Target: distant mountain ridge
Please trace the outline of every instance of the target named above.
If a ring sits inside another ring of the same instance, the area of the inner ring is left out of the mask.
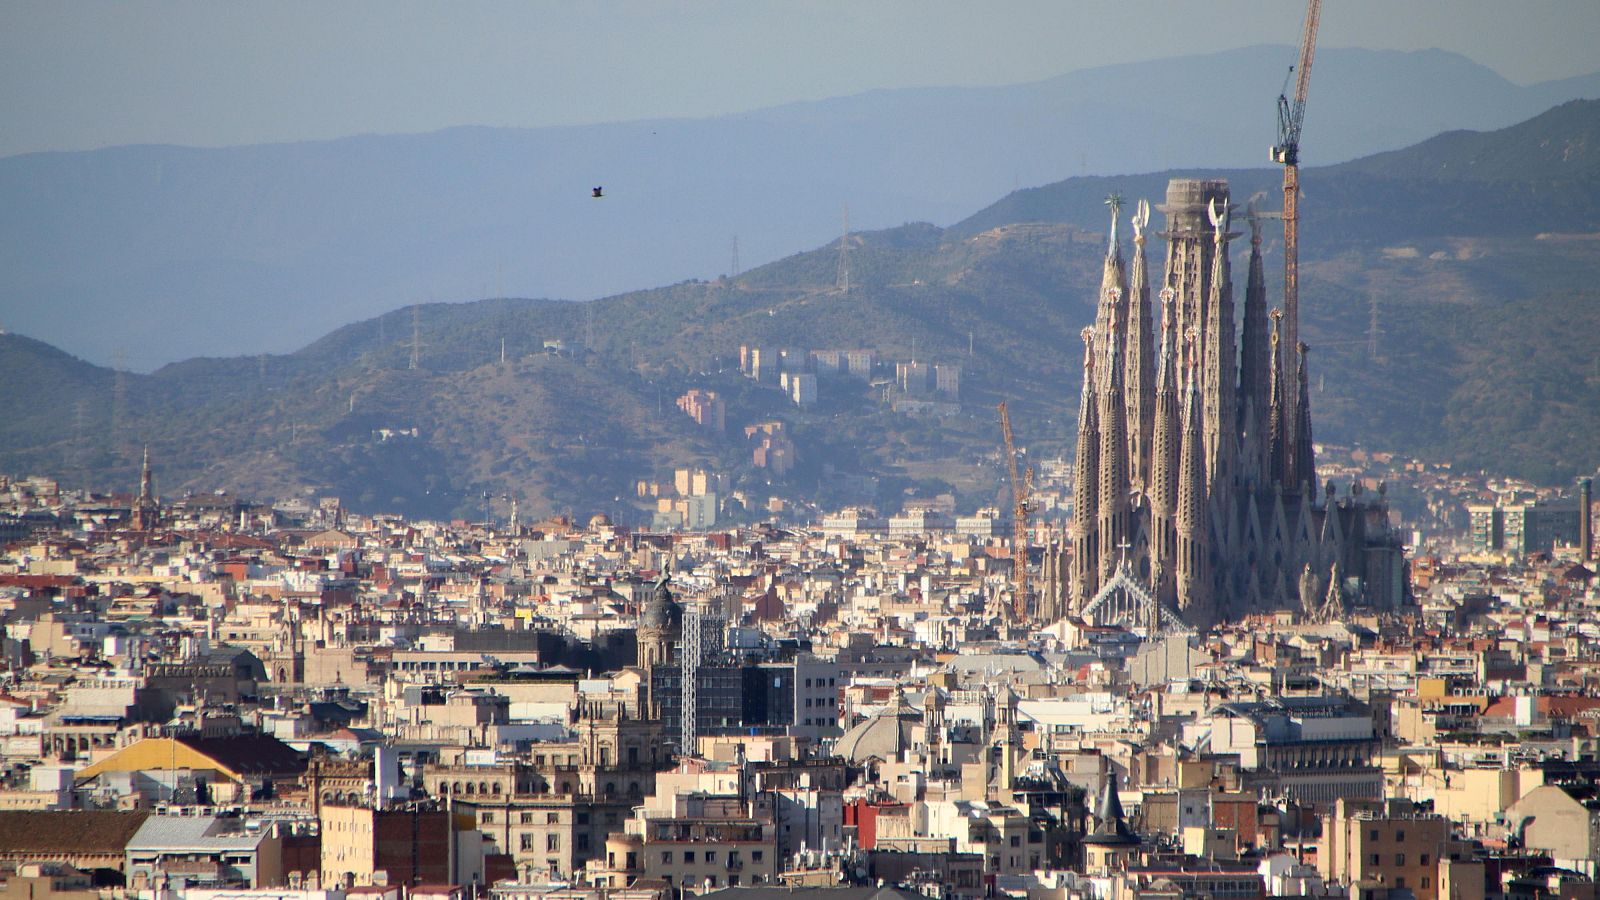
[[[539,129],[461,128],[432,133],[214,149],[144,146],[0,158],[0,323],[96,360],[144,370],[187,356],[287,351],[344,323],[416,302],[507,294],[580,299],[729,271],[734,237],[747,267],[838,236],[845,206],[856,230],[913,221],[953,222],[1010,189],[1072,176],[1259,165],[1274,136],[1273,100],[1294,51],[1286,46],[1257,46],[1207,55],[1086,70],[1022,86],[881,91],[714,118]],[[1461,56],[1437,51],[1407,53],[1329,48],[1320,54],[1304,141],[1308,165],[1404,146],[1447,129],[1503,127],[1570,98],[1600,96],[1600,74],[1521,88]],[[594,184],[607,186],[603,201],[588,197]]]
[[[1070,180],[1012,194],[947,229],[919,223],[850,236],[851,291],[837,291],[837,241],[722,280],[685,282],[585,303],[512,299],[415,306],[339,327],[293,354],[194,358],[142,375],[111,372],[20,334],[0,339],[0,472],[51,472],[106,488],[133,485],[140,444],[151,443],[165,491],[228,489],[263,495],[337,493],[356,507],[438,516],[474,510],[482,491],[521,496],[527,510],[629,513],[632,482],[680,465],[708,465],[735,476],[737,486],[837,504],[864,500],[838,488],[837,472],[876,476],[880,491],[867,499],[891,508],[907,495],[952,491],[967,505],[992,501],[996,490],[994,402],[1010,400],[1021,439],[1037,457],[1070,452],[1080,368],[1078,330],[1091,319],[1104,244],[1105,194],[1160,200],[1170,173]],[[1600,439],[1600,370],[1592,338],[1600,330],[1600,201],[1594,178],[1565,178],[1547,148],[1582,146],[1600,121],[1600,101],[1564,104],[1509,129],[1429,140],[1404,151],[1305,171],[1304,336],[1311,345],[1316,435],[1553,481],[1593,468]],[[916,358],[962,365],[963,414],[935,420],[890,413],[874,388],[844,380],[823,384],[823,406],[807,412],[729,370],[742,343],[808,349],[870,347],[888,361]],[[752,468],[740,426],[773,418],[786,422],[800,449],[801,468],[784,480]],[[694,387],[719,391],[728,400],[730,435],[707,435],[672,406],[678,393]],[[1264,190],[1271,208],[1280,171],[1195,171],[1229,177],[1236,202]],[[1267,269],[1274,282],[1282,262],[1269,239]],[[1244,247],[1235,244],[1236,290],[1242,290]],[[1562,151],[1563,165],[1590,165],[1588,155]],[[1432,170],[1447,158],[1481,161]]]

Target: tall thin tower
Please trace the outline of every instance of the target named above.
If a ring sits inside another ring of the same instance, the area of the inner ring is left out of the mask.
[[[111,440],[113,452],[120,454],[122,449],[123,432],[127,424],[127,386],[126,353],[119,347],[114,353],[114,377],[111,424]]]
[[[1368,344],[1367,350],[1369,362],[1377,362],[1379,358],[1379,337],[1383,333],[1380,324],[1380,301],[1378,292],[1373,292],[1370,297],[1369,308],[1369,322],[1367,338]]]
[[[848,208],[847,204],[843,210],[843,230],[839,247],[839,255],[836,282],[836,289],[843,294],[848,294],[850,289],[850,274],[849,247],[850,229]]]
[[[415,370],[419,367],[420,341],[419,308],[414,306],[412,310],[412,334],[410,348],[409,369]]]

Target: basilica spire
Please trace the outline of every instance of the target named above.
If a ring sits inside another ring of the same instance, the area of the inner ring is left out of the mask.
[[[1149,219],[1149,203],[1140,199],[1132,220],[1134,250],[1130,275],[1129,312],[1127,320],[1125,380],[1129,459],[1129,479],[1131,488],[1142,493],[1149,491],[1156,392],[1152,321],[1145,232]]]
[[[1098,486],[1099,580],[1103,584],[1112,578],[1129,535],[1129,485],[1128,440],[1123,375],[1119,351],[1122,341],[1122,322],[1117,309],[1113,308],[1109,322],[1109,332],[1104,360],[1105,373],[1100,380],[1100,436]]]
[[[1118,233],[1118,220],[1123,201],[1119,194],[1113,193],[1107,197],[1105,202],[1111,211],[1111,223],[1106,254],[1104,259],[1095,328],[1096,337],[1102,357],[1107,354],[1112,336],[1112,320],[1127,323],[1128,293],[1128,283],[1125,263],[1121,251]],[[1110,373],[1102,367],[1097,373],[1102,382],[1108,379]],[[1123,350],[1119,336],[1117,349],[1120,356]]]
[[[1271,401],[1270,344],[1262,251],[1262,222],[1252,203],[1250,210],[1251,247],[1242,325],[1238,396],[1239,408],[1239,430],[1241,435],[1240,474],[1247,484],[1256,484],[1269,479],[1265,474],[1269,449],[1267,435]]]
[[[1179,458],[1180,428],[1176,349],[1174,345],[1175,322],[1174,291],[1167,287],[1161,291],[1162,325],[1159,360],[1156,377],[1149,482],[1147,496],[1150,513],[1150,575],[1152,591],[1158,600],[1169,605],[1175,604],[1173,569],[1175,562],[1175,516],[1177,497],[1177,473]]]
[[[1176,546],[1176,594],[1180,614],[1193,625],[1209,621],[1210,583],[1208,564],[1205,478],[1201,404],[1196,389],[1199,378],[1194,362],[1196,356],[1191,352],[1184,393],[1182,445],[1180,451],[1177,503],[1175,518]]]
[[[1303,342],[1298,345],[1298,364],[1297,369],[1298,401],[1296,405],[1297,425],[1295,432],[1295,445],[1293,449],[1294,477],[1292,487],[1303,487],[1306,502],[1314,501],[1318,487],[1309,407],[1308,368],[1308,346]]]
[[[1289,450],[1285,445],[1286,437],[1285,421],[1284,388],[1281,342],[1281,310],[1274,309],[1270,314],[1271,327],[1270,338],[1270,370],[1268,426],[1265,457],[1266,467],[1264,478],[1268,483],[1280,486],[1286,485]]]
[[[1212,274],[1207,309],[1206,331],[1208,336],[1203,352],[1204,436],[1208,497],[1219,497],[1233,479],[1233,469],[1237,446],[1236,381],[1236,349],[1228,242],[1233,235],[1228,233],[1229,208],[1225,194],[1220,201],[1213,196],[1208,205],[1209,218],[1213,228]]]
[[[1082,608],[1098,591],[1098,464],[1100,440],[1095,387],[1095,336],[1093,328],[1085,328],[1082,333],[1085,345],[1074,477],[1074,503],[1071,535],[1073,547],[1071,582],[1071,603],[1074,611]]]

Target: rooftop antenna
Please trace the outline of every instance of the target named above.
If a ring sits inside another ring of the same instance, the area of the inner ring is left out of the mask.
[[[840,242],[836,286],[840,293],[848,295],[850,288],[849,245],[850,227],[849,222],[848,205],[843,207],[843,231]]]

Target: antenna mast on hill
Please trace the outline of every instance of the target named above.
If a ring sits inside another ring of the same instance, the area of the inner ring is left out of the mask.
[[[126,351],[120,346],[114,353],[114,377],[112,415],[112,442],[114,452],[121,453],[123,433],[126,426],[127,400]]]
[[[415,370],[419,367],[420,341],[419,307],[413,306],[412,311],[412,336],[410,350],[409,369]]]
[[[739,245],[738,236],[734,235],[732,239],[730,271],[729,274],[730,279],[737,278],[740,274]]]
[[[848,295],[850,288],[849,244],[850,230],[848,208],[847,204],[843,210],[843,231],[840,242],[836,286],[840,293]]]
[[[80,399],[76,402],[73,445],[74,467],[77,471],[81,486],[86,492],[89,488],[88,461],[88,452],[86,444],[87,429],[86,421],[88,402],[84,399]]]

